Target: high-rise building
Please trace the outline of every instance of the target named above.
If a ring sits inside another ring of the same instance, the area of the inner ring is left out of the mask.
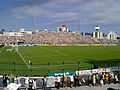
[[[95,38],[99,39],[103,38],[103,32],[100,31],[100,27],[96,26],[95,29],[97,31],[93,32],[93,38]]]

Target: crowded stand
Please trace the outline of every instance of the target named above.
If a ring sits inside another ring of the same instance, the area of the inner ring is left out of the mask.
[[[61,32],[45,31],[38,31],[40,32],[35,32],[31,34],[24,33],[22,36],[2,36],[1,34],[0,39],[0,43],[3,44],[1,43],[6,44],[15,43],[19,41],[21,41],[25,44],[61,44],[70,43],[77,44],[75,43],[84,44],[89,44],[93,43],[91,44],[100,43],[109,43],[110,41],[104,38],[103,39],[99,39],[93,38],[89,36],[81,35],[80,33],[72,32]]]

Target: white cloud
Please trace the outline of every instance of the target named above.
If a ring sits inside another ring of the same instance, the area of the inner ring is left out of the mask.
[[[17,15],[19,14],[14,14],[13,16],[19,19],[23,19],[27,16]]]
[[[119,22],[120,20],[120,7],[119,5],[120,1],[118,0],[51,0],[51,1],[41,5],[28,6],[18,7],[12,10],[15,13],[13,14],[17,14],[17,15],[22,13],[23,14],[29,15],[42,16],[46,18],[53,19],[60,20],[64,19],[64,21],[70,21],[71,19],[73,20],[77,20],[77,18],[80,18],[81,20],[81,24],[91,24],[96,23],[98,24],[114,22]],[[20,17],[19,15],[18,19]]]
[[[39,15],[43,10],[40,8],[35,6],[29,7],[30,6],[26,6],[22,7],[19,7],[12,10],[13,12],[21,14],[34,15]]]
[[[71,11],[65,12],[66,11],[62,12],[58,12],[51,10],[43,8],[36,6],[31,7],[27,6],[23,7],[13,9],[14,12],[16,13],[20,13],[21,15],[21,13],[29,15],[30,15],[34,16],[32,15],[38,16],[42,16],[50,18],[67,18],[78,17],[78,13],[74,12],[69,12]]]

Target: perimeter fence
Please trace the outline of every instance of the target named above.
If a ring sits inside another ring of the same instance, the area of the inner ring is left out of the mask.
[[[119,70],[120,66],[120,61],[113,61],[111,62],[105,61],[101,62],[91,62],[87,63],[75,62],[69,63],[65,62],[55,63],[51,63],[49,62],[45,64],[36,64],[32,63],[28,64],[30,66],[28,67],[24,64],[17,63],[13,62],[9,63],[0,63],[0,73],[1,75],[5,73],[10,74],[8,75],[12,74],[17,75],[22,75],[37,76],[41,76],[49,74],[47,73],[62,72],[75,71],[86,70],[90,70],[100,68],[105,68],[114,66],[118,67]]]

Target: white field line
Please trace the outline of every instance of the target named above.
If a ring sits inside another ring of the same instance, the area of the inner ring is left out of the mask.
[[[21,58],[28,68],[30,68],[30,67],[27,63],[23,57],[18,50],[17,52]]]

